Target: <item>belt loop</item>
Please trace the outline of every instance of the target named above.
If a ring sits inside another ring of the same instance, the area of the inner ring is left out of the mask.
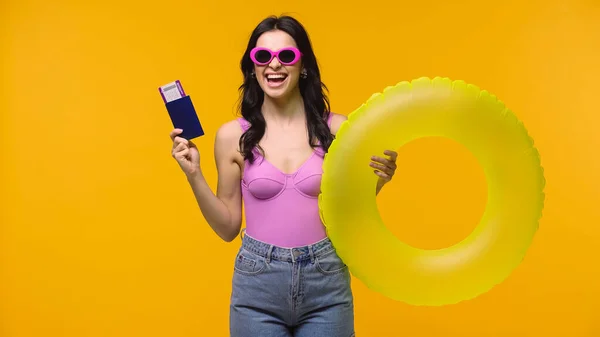
[[[294,248],[290,248],[289,251],[290,251],[290,255],[292,260],[292,263],[295,263],[296,261],[296,256],[294,254]]]
[[[243,240],[245,236],[245,232],[246,230],[244,227],[240,232],[240,236],[241,240]]]
[[[267,263],[270,263],[271,261],[272,252],[274,248],[274,246],[272,245],[270,245],[267,252],[267,258],[266,256]]]
[[[308,246],[309,254],[311,259],[311,263],[313,263],[314,265],[315,259],[315,254],[314,256],[313,246],[311,245]]]

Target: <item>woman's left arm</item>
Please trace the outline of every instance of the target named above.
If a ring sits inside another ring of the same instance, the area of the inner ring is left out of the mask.
[[[370,166],[374,169],[374,173],[379,177],[376,188],[376,196],[380,192],[384,185],[390,181],[394,175],[396,168],[397,152],[392,150],[383,150],[383,156],[373,155],[371,158]],[[332,113],[331,128],[332,135],[336,135],[342,123],[347,120],[347,116],[339,114]]]

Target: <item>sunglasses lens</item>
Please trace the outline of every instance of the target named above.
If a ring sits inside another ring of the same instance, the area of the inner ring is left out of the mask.
[[[294,61],[296,55],[295,55],[294,51],[290,50],[284,50],[279,53],[279,58],[282,63],[290,63],[293,61]]]
[[[268,51],[264,50],[259,50],[261,51],[256,52],[255,57],[256,61],[260,63],[267,63],[271,59],[271,55]]]

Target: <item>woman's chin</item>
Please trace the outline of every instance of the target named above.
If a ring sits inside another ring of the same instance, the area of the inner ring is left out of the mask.
[[[283,90],[269,90],[269,89],[265,91],[265,95],[268,97],[272,99],[280,99],[290,95],[290,94]]]
[[[283,86],[275,88],[271,87],[266,87],[263,89],[266,95],[269,97],[273,99],[280,99],[291,95],[291,90],[289,90],[287,86]]]

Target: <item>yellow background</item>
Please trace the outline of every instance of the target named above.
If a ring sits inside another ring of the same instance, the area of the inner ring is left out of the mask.
[[[233,258],[240,240],[227,244],[219,240],[204,222],[182,173],[170,155],[170,122],[156,87],[179,78],[194,102],[207,135],[198,141],[206,176],[214,188],[216,180],[212,151],[215,129],[234,117],[240,75],[238,63],[252,28],[267,14],[292,13],[308,27],[331,97],[334,111],[347,114],[385,86],[423,76],[445,76],[475,84],[496,94],[523,120],[540,151],[547,178],[546,205],[538,234],[523,264],[500,286],[472,301],[440,308],[414,307],[391,301],[367,289],[354,278],[357,336],[466,337],[523,336],[600,337],[600,275],[598,271],[600,176],[597,82],[600,77],[600,4],[597,0],[545,1],[419,1],[303,2],[193,1],[3,1],[1,7],[1,212],[0,337],[164,336],[227,336],[229,295]],[[443,247],[459,241],[474,227],[484,207],[486,193],[482,170],[461,146],[442,139],[424,139],[400,149],[398,174],[380,197],[380,210],[397,237],[420,247]]]

